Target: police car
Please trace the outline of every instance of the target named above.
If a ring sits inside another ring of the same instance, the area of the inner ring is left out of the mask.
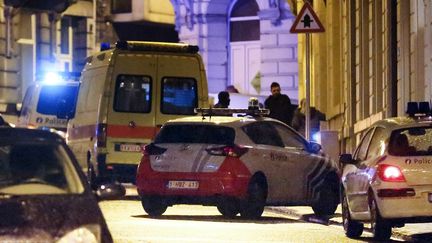
[[[198,109],[202,116],[182,118],[169,121],[163,126],[153,142],[144,148],[144,154],[137,171],[137,188],[144,210],[153,217],[162,215],[168,207],[177,204],[215,205],[222,215],[231,218],[240,213],[243,218],[256,219],[262,215],[265,206],[307,205],[312,207],[315,213],[321,215],[333,214],[339,202],[339,171],[337,165],[323,154],[319,144],[308,141],[290,127],[276,120],[262,116],[269,110],[252,109]],[[232,116],[233,113],[243,113],[242,115]]]
[[[408,108],[409,116],[384,119],[373,124],[365,133],[354,154],[344,154],[340,156],[340,161],[344,166],[341,179],[342,211],[344,229],[348,237],[359,237],[362,233],[365,222],[370,222],[374,238],[378,240],[387,240],[391,235],[392,227],[402,227],[405,223],[432,222],[432,119],[428,103],[409,103]]]

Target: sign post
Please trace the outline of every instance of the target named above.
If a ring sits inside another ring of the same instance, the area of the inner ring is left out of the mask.
[[[306,139],[311,140],[310,127],[310,33],[324,32],[325,30],[319,19],[309,3],[306,1],[295,20],[290,30],[291,33],[305,33],[306,35],[305,41],[306,69],[306,73],[305,86],[306,90],[305,119],[305,135]]]

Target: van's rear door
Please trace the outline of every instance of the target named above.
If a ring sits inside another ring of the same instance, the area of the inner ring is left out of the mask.
[[[180,117],[194,115],[194,108],[198,107],[200,97],[203,97],[202,85],[203,81],[201,76],[200,67],[201,64],[199,58],[195,55],[191,54],[173,55],[165,55],[161,54],[158,55],[157,84],[156,90],[159,97],[156,101],[158,109],[156,111],[156,125],[160,127],[162,125],[168,120]]]
[[[114,68],[111,80],[110,96],[107,115],[107,151],[106,164],[126,164],[137,165],[141,157],[141,147],[145,144],[149,143],[156,133],[155,120],[156,105],[155,102],[156,89],[155,88],[156,78],[157,59],[155,55],[136,52],[137,53],[122,53],[120,52],[115,61]]]

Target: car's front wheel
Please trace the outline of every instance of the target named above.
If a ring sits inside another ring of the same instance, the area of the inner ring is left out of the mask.
[[[345,193],[343,193],[342,196],[342,213],[343,225],[346,236],[352,238],[358,238],[363,232],[364,228],[364,224],[356,221],[352,220],[350,215],[348,203]]]
[[[143,196],[141,200],[142,204],[143,207],[146,213],[151,217],[157,217],[162,215],[166,210],[168,206],[165,201],[161,197],[157,196]]]
[[[240,213],[243,218],[250,219],[255,219],[260,218],[264,210],[266,199],[267,194],[266,193],[266,189],[257,179],[251,181],[248,188],[247,197],[246,199],[242,201],[240,209]]]
[[[324,182],[324,184],[320,187],[318,200],[311,206],[313,210],[316,215],[321,216],[333,215],[336,210],[339,203],[339,198],[338,191],[334,185],[332,183]]]
[[[374,239],[379,240],[388,240],[391,236],[392,227],[390,223],[386,220],[381,217],[375,198],[371,198],[370,203],[371,223],[371,228]]]

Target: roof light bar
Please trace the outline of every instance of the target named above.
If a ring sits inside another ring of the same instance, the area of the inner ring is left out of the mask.
[[[270,112],[268,109],[239,109],[219,108],[195,108],[195,113],[199,113],[203,116],[231,116],[234,114],[244,114],[252,116],[268,116]]]
[[[155,42],[135,41],[117,41],[115,45],[117,49],[123,50],[138,51],[144,51],[167,52],[193,53],[192,54],[199,52],[199,47],[195,45],[190,45],[182,43],[165,43]]]
[[[431,115],[431,111],[430,107],[429,102],[408,102],[407,105],[407,112],[408,116],[413,117],[420,117],[429,116]]]

